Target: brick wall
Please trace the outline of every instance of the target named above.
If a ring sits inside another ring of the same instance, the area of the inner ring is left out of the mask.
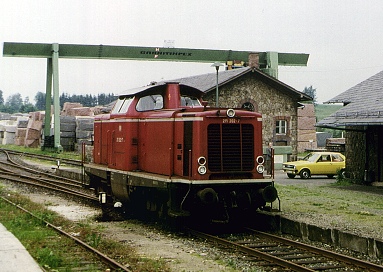
[[[297,110],[298,114],[298,153],[304,152],[307,149],[312,149],[317,148],[316,134],[316,130],[315,126],[316,122],[315,111],[315,104],[304,104],[304,108],[300,108]]]

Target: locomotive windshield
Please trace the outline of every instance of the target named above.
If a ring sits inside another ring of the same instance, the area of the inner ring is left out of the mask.
[[[201,104],[199,100],[195,97],[187,96],[181,96],[181,106],[186,107],[190,107],[201,106]]]
[[[125,113],[128,111],[129,106],[133,100],[133,98],[131,97],[123,97],[118,99],[114,107],[113,106],[112,114]]]
[[[152,110],[161,109],[163,108],[163,99],[162,95],[158,94],[154,94],[156,95],[149,95],[141,97],[138,102],[136,106],[136,110],[139,111],[148,111]]]

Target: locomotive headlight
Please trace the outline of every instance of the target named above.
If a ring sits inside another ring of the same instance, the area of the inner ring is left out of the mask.
[[[197,161],[198,161],[198,164],[203,166],[204,165],[206,164],[206,158],[202,156],[200,157],[199,157]]]
[[[198,173],[202,175],[206,174],[207,170],[205,166],[203,165],[202,165],[198,167]]]
[[[264,165],[258,165],[257,168],[256,167],[258,173],[262,174],[263,173],[265,169]]]
[[[226,113],[229,118],[231,118],[235,116],[235,112],[234,109],[228,109]]]
[[[257,163],[259,164],[263,164],[264,162],[264,157],[262,156],[258,156],[256,159]]]

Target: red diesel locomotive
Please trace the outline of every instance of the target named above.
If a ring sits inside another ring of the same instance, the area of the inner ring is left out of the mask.
[[[157,212],[160,217],[191,217],[203,220],[229,221],[232,215],[252,215],[257,209],[265,207],[267,202],[273,202],[278,196],[271,179],[263,179],[264,164],[262,144],[262,114],[239,109],[210,108],[202,99],[203,92],[192,87],[173,82],[150,85],[120,96],[110,114],[97,116],[94,125],[94,161],[84,165],[84,169],[90,180],[89,186],[94,188],[102,204],[120,206],[141,213],[147,211]]]

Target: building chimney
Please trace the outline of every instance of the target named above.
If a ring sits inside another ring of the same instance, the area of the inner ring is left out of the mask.
[[[259,53],[249,53],[248,61],[249,59],[249,64],[248,66],[252,68],[259,68]]]

